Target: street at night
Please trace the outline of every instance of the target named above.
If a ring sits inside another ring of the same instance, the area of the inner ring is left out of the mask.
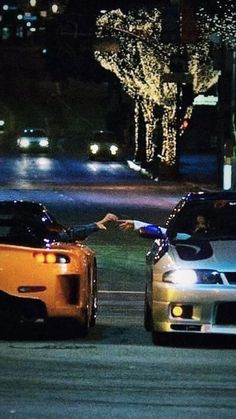
[[[235,0],[0,0],[0,355],[0,419],[203,419],[236,419],[236,267],[235,256],[236,234],[236,131],[235,123],[236,83],[236,7]]]
[[[235,414],[235,338],[191,338],[170,340],[166,345],[154,346],[150,334],[143,328],[143,309],[145,266],[145,256],[151,241],[139,238],[136,232],[122,233],[115,224],[106,231],[98,232],[86,240],[87,244],[96,250],[98,266],[98,314],[96,326],[91,329],[87,338],[76,338],[70,332],[55,325],[52,329],[40,326],[21,328],[15,336],[2,338],[0,342],[1,364],[1,375],[0,379],[1,395],[0,418],[47,418],[56,417],[85,418],[95,415],[99,418],[106,416],[117,418],[183,418],[217,417],[233,418]],[[34,166],[34,177],[36,184],[25,176],[23,188],[17,189],[12,181],[16,166],[9,173],[9,185],[1,186],[0,199],[24,199],[44,202],[64,224],[69,225],[96,220],[109,210],[121,217],[134,217],[154,222],[164,222],[166,215],[190,185],[186,184],[162,186],[129,169],[123,164],[115,164],[109,175],[109,183],[100,177],[97,185],[89,180],[92,166],[96,169],[98,163],[90,163],[83,180],[75,178],[85,164],[75,160],[71,161],[69,178],[75,181],[70,185],[65,176],[64,183],[57,177],[58,171],[53,169],[54,165],[48,158],[48,164],[51,168],[50,183],[45,191],[44,181],[40,179],[40,170],[36,168],[35,158],[27,157],[29,167]],[[110,164],[104,164],[103,170],[108,173]],[[56,167],[65,161],[58,159]]]

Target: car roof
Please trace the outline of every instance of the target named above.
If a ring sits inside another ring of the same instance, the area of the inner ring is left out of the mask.
[[[10,201],[4,200],[6,201],[0,201],[0,220],[12,219],[17,220],[23,222],[27,221],[27,223],[32,222],[43,223],[45,226],[45,223],[50,224],[58,224],[54,216],[47,210],[46,206],[39,202],[19,200],[14,200]]]
[[[46,207],[42,204],[31,201],[15,200],[10,201],[4,200],[6,201],[0,201],[0,214],[4,212],[14,213],[16,216],[20,216],[27,213],[28,214],[36,214],[44,212],[48,212],[47,211]]]
[[[32,128],[28,127],[21,130],[22,135],[23,134],[41,134],[46,135],[46,133],[45,129],[41,128]]]
[[[45,208],[43,204],[36,202],[32,201],[18,200],[2,200],[4,201],[0,201],[0,207],[8,207],[9,209],[12,208],[26,208],[30,209],[41,208]]]
[[[217,191],[215,192],[191,192],[186,195],[183,199],[184,201],[191,202],[197,201],[197,202],[201,201],[218,200],[236,200],[236,192],[221,191]]]

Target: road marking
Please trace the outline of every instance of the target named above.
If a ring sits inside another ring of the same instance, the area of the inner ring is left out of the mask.
[[[99,290],[98,293],[111,294],[128,294],[126,295],[135,294],[144,295],[144,292],[142,291],[121,291],[123,290],[119,291]]]

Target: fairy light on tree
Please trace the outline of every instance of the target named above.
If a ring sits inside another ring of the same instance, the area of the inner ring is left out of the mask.
[[[225,44],[229,48],[236,49],[236,7],[234,0],[215,0],[215,1],[210,14],[206,7],[201,7],[198,13],[199,23],[207,28],[208,37],[217,45]]]
[[[160,10],[154,9],[148,12],[144,10],[139,11],[138,18],[136,12],[123,13],[119,8],[102,15],[97,21],[97,38],[101,45],[95,51],[95,57],[103,67],[116,75],[127,94],[134,99],[135,143],[135,153],[137,154],[139,143],[139,113],[142,112],[146,128],[146,160],[151,162],[155,153],[154,134],[157,124],[162,124],[163,138],[158,139],[162,144],[162,160],[169,166],[174,166],[176,162],[176,147],[178,124],[178,105],[177,101],[178,89],[178,80],[173,77],[172,64],[173,56],[186,56],[186,70],[191,80],[193,91],[193,100],[195,95],[205,92],[218,81],[219,71],[214,70],[212,62],[209,37],[211,33],[215,33],[210,24],[212,20],[201,8],[198,16],[199,22],[199,38],[196,43],[182,44],[165,43],[161,41],[162,17]],[[182,117],[190,119],[193,107],[192,103],[184,109]],[[224,33],[225,39],[231,39],[232,24]],[[155,112],[157,106],[163,110],[161,120],[156,117]],[[217,20],[217,30],[223,32]],[[229,22],[223,13],[225,25]],[[101,46],[106,42],[106,47]]]

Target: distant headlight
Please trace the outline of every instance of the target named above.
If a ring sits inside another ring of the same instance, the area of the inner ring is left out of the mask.
[[[41,139],[39,142],[40,147],[48,147],[49,145],[49,143],[48,139],[44,138],[46,139]]]
[[[200,284],[222,284],[222,280],[219,272],[210,270],[204,270],[198,269],[194,270],[188,269],[184,270],[178,269],[180,270],[175,270],[167,272],[163,275],[163,281],[175,284],[187,286],[189,285]]]
[[[92,154],[96,154],[98,152],[99,148],[100,147],[96,144],[91,144],[90,146],[90,150]]]
[[[30,144],[29,140],[26,138],[23,137],[19,139],[19,146],[22,148],[28,148]]]
[[[118,147],[115,145],[111,145],[110,147],[110,151],[112,155],[116,155],[118,151]]]

